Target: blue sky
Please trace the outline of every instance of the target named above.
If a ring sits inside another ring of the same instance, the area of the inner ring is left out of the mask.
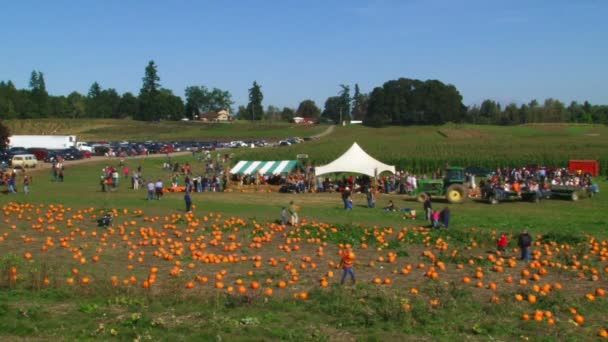
[[[19,88],[27,87],[30,73],[35,69],[44,72],[48,91],[54,95],[66,95],[75,90],[85,94],[94,80],[103,87],[138,93],[146,64],[151,58],[157,63],[162,85],[183,97],[186,85],[202,85],[230,90],[237,105],[247,103],[247,90],[255,79],[262,85],[265,105],[296,107],[301,100],[312,98],[321,108],[327,97],[337,94],[340,84],[359,84],[362,91],[368,92],[385,81],[402,77],[439,80],[456,85],[468,106],[489,98],[503,102],[523,102],[551,97],[567,102],[588,100],[595,104],[608,104],[606,85],[608,78],[608,1],[523,0],[503,1],[472,0],[322,1],[134,1],[17,1],[3,0],[0,13],[0,80],[12,80]]]

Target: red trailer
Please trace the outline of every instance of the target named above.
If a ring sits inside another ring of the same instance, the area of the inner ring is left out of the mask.
[[[598,160],[569,160],[569,172],[574,173],[581,171],[583,174],[588,173],[595,177],[599,176],[600,172],[600,168]]]

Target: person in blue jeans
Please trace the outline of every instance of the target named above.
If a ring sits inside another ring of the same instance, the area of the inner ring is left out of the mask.
[[[368,208],[375,208],[375,201],[376,203],[375,195],[372,189],[370,188],[368,188],[366,193],[366,197],[368,205]]]
[[[340,262],[340,267],[344,268],[343,269],[343,272],[341,280],[341,284],[343,285],[347,276],[348,275],[349,275],[354,285],[355,281],[356,283],[355,276],[353,269],[353,264],[355,259],[355,255],[351,249],[349,249],[342,254],[342,258]]]
[[[518,245],[521,251],[521,255],[520,260],[524,260],[526,262],[530,262],[531,258],[531,252],[532,238],[526,229],[519,235],[518,240]]]
[[[154,182],[150,181],[147,185],[148,191],[148,200],[152,200],[154,199],[155,187]]]
[[[187,190],[184,196],[184,199],[186,207],[186,211],[187,213],[191,213],[192,200],[191,199],[190,192],[188,191]]]
[[[351,196],[349,195],[346,200],[345,205],[346,205],[345,209],[348,210],[352,210],[353,208],[353,202]]]

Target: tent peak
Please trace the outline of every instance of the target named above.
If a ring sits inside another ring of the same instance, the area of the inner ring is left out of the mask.
[[[328,173],[341,172],[352,172],[364,174],[372,177],[384,171],[395,173],[395,166],[385,164],[373,158],[359,146],[357,142],[353,142],[350,148],[339,157],[337,159],[326,165],[320,166],[315,169],[316,175],[320,175]]]

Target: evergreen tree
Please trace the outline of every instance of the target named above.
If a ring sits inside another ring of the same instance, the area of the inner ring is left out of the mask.
[[[262,104],[263,98],[263,94],[261,90],[261,86],[254,81],[252,88],[249,89],[249,102],[247,106],[247,110],[249,118],[249,120],[261,120],[264,116],[264,110]]]
[[[46,87],[43,73],[39,71],[32,71],[30,79],[31,99],[33,105],[31,109],[32,111],[30,115],[34,117],[44,117],[48,116],[49,112],[48,101],[48,94],[46,90]]]
[[[353,102],[351,116],[353,120],[363,120],[364,117],[367,111],[367,107],[368,101],[367,96],[361,93],[358,84],[355,84],[354,92],[353,97]]]
[[[350,121],[351,105],[350,87],[346,85],[342,84],[340,86],[341,90],[339,94],[340,99],[340,103],[339,124],[343,121]]]
[[[145,74],[142,80],[142,87],[139,94],[139,101],[140,107],[138,113],[134,118],[138,120],[160,120],[162,114],[160,94],[159,92],[160,88],[160,77],[158,76],[157,67],[152,59],[145,69]]]

